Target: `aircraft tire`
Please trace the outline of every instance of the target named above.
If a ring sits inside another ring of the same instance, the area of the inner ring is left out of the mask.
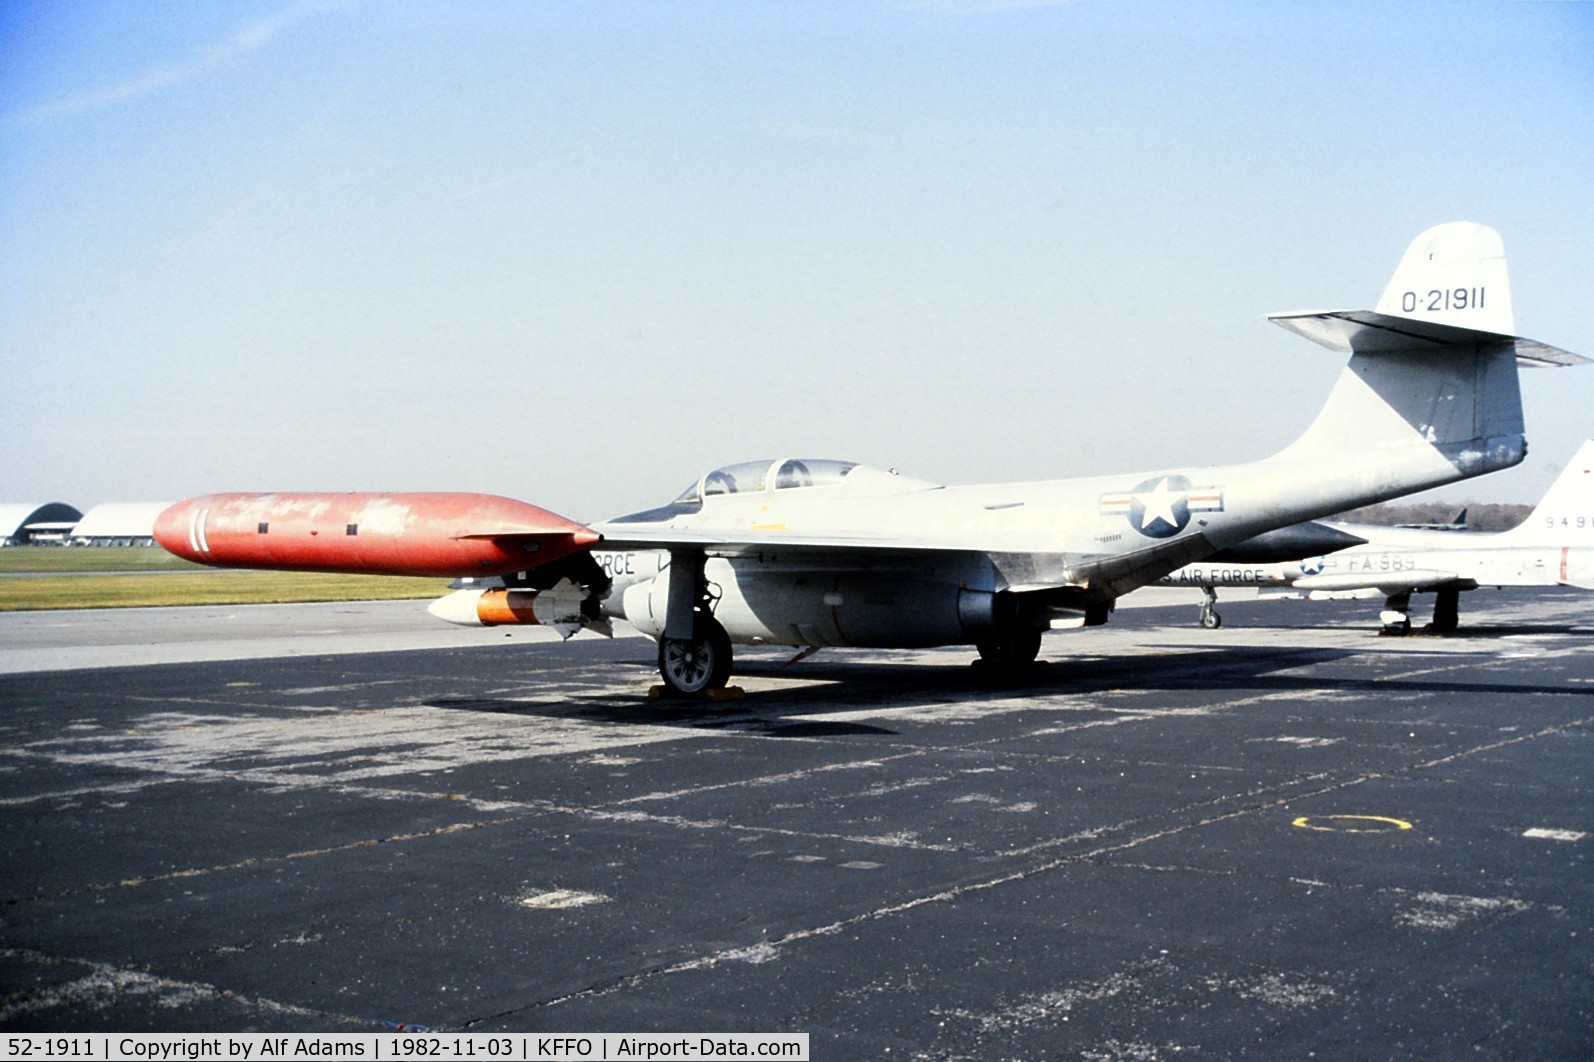
[[[667,691],[679,696],[699,696],[708,690],[725,688],[731,673],[733,652],[730,640],[723,627],[711,618],[704,618],[701,639],[660,639],[658,657],[659,670]]]
[[[1216,611],[1208,610],[1202,613],[1199,620],[1200,626],[1205,629],[1217,629],[1221,627],[1222,621],[1221,617]]]
[[[1010,630],[975,642],[976,647],[982,662],[990,666],[1001,667],[1019,667],[1031,664],[1037,659],[1041,643],[1042,632],[1038,630]]]

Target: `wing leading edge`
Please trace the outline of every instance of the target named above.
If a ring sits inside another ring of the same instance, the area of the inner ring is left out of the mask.
[[[817,569],[883,567],[898,558],[930,553],[989,559],[996,576],[994,589],[1021,594],[1063,591],[1088,592],[1092,599],[1117,597],[1213,552],[1204,535],[1195,535],[1119,554],[1094,554],[1071,552],[1003,552],[982,550],[952,541],[841,534],[775,536],[766,533],[680,530],[627,530],[612,536],[607,533],[593,549],[622,551],[637,550],[693,551],[716,557],[777,556],[792,563]]]

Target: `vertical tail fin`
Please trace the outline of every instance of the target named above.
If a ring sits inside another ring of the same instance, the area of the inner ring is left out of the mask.
[[[1376,313],[1393,318],[1407,318],[1511,337],[1515,331],[1503,243],[1497,231],[1476,223],[1454,222],[1427,230],[1409,245],[1376,307]]]
[[[1410,244],[1374,311],[1332,311],[1271,315],[1269,320],[1331,349],[1351,354],[1350,361],[1315,421],[1300,438],[1273,458],[1314,487],[1324,502],[1393,497],[1516,465],[1526,454],[1517,362],[1568,365],[1588,360],[1515,335],[1503,245],[1498,232],[1480,224],[1454,221],[1428,230]]]
[[[1586,440],[1554,481],[1527,519],[1516,527],[1501,534],[1500,539],[1510,538],[1509,545],[1594,545],[1594,440]]]

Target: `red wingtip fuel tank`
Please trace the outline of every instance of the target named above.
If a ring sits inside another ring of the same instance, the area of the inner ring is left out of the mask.
[[[188,560],[224,567],[446,577],[500,575],[537,567],[596,543],[601,536],[586,527],[532,505],[499,496],[467,493],[226,493],[191,498],[165,509],[155,521],[155,539],[169,551]]]

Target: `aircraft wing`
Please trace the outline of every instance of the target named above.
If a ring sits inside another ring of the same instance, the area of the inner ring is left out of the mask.
[[[1210,555],[1212,549],[1205,536],[1200,534],[1116,555],[1088,554],[991,553],[990,557],[1010,592],[1033,593],[1062,590],[1091,591],[1093,596],[1121,596],[1187,564]]]
[[[593,548],[617,550],[699,549],[716,556],[732,556],[776,550],[827,551],[859,550],[864,551],[896,550],[904,551],[977,552],[965,543],[926,536],[919,538],[859,532],[796,533],[770,528],[700,530],[676,528],[653,529],[612,524],[601,524],[594,527],[603,540]]]
[[[918,538],[857,533],[792,534],[782,530],[710,531],[632,528],[621,525],[599,525],[603,538],[594,548],[621,550],[673,549],[700,550],[711,556],[733,557],[751,554],[776,554],[795,563],[815,566],[878,567],[890,557],[935,552],[989,557],[998,574],[999,588],[1016,593],[1059,591],[1090,592],[1092,597],[1119,596],[1213,552],[1204,535],[1194,535],[1120,554],[1095,554],[1056,552],[1003,552],[980,549],[952,539]]]

